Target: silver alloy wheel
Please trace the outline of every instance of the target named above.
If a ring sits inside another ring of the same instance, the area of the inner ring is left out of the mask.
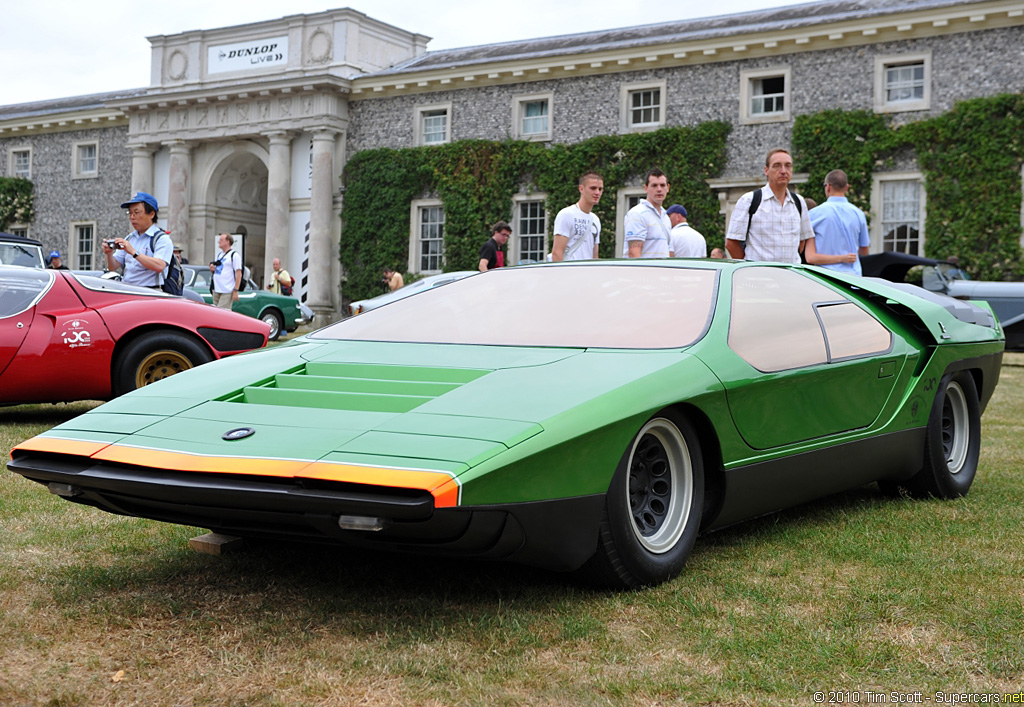
[[[647,551],[657,554],[668,552],[677,544],[687,525],[694,492],[693,469],[689,449],[684,437],[675,424],[664,418],[654,418],[641,429],[629,458],[629,472],[626,479],[633,531],[637,540]]]
[[[967,459],[970,446],[970,435],[969,412],[966,396],[958,382],[951,380],[947,385],[943,405],[941,423],[941,434],[943,450],[949,472],[954,475],[962,470]]]

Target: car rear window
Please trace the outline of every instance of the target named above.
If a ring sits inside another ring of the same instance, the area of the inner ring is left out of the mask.
[[[55,275],[44,270],[10,267],[12,268],[0,268],[0,319],[13,316],[25,311],[35,304],[38,300],[49,288]]]
[[[601,265],[577,265],[503,268],[468,278],[415,295],[332,325],[310,336],[320,339],[346,339],[403,342],[558,347],[651,349],[684,347],[697,341],[707,329],[715,297],[718,270],[617,264]]]

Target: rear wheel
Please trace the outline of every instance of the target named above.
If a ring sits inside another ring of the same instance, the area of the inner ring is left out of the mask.
[[[704,491],[703,469],[698,438],[692,424],[674,413],[662,413],[647,422],[638,433],[622,457],[606,497],[605,513],[601,523],[598,550],[586,569],[602,584],[629,588],[661,583],[678,575],[690,555],[700,524]]]
[[[898,485],[914,496],[923,497],[932,496],[945,499],[957,498],[966,495],[976,475],[980,449],[980,407],[974,378],[966,370],[943,376],[931,410],[925,438],[924,461],[922,469],[910,479]]]
[[[283,316],[275,310],[271,309],[264,312],[261,316],[261,320],[270,325],[271,329],[268,340],[277,340],[284,328]]]
[[[140,336],[126,346],[119,356],[113,371],[114,393],[120,395],[212,360],[213,356],[207,348],[197,341],[180,332],[168,331],[151,331]]]

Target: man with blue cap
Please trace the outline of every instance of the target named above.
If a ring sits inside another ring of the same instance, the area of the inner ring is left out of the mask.
[[[61,255],[58,250],[51,250],[47,259],[47,268],[50,269],[67,270],[68,268],[62,264]]]
[[[123,266],[122,282],[155,289],[160,289],[165,272],[173,255],[173,244],[170,236],[155,223],[158,217],[158,202],[152,195],[144,192],[137,192],[120,206],[127,209],[133,231],[125,237],[103,241],[103,249],[109,270],[116,270]]]

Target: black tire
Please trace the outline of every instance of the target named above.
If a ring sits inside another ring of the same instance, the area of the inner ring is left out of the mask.
[[[703,505],[704,487],[703,465],[697,433],[688,421],[670,412],[662,412],[647,422],[636,435],[621,459],[606,496],[605,509],[600,528],[597,552],[585,568],[585,573],[602,585],[620,588],[632,588],[664,582],[678,575],[689,557],[699,530]]]
[[[965,371],[945,375],[941,380],[930,414],[926,432],[923,467],[917,474],[903,484],[908,492],[915,497],[932,496],[943,499],[959,498],[967,494],[976,475],[980,449],[980,408],[976,386],[973,377]]]
[[[271,329],[268,339],[272,341],[277,340],[284,328],[284,324],[283,315],[275,309],[268,309],[263,312],[261,316],[261,320],[270,325]]]
[[[174,331],[151,331],[141,335],[126,346],[119,356],[113,370],[114,393],[118,396],[174,374],[213,360],[213,355],[202,343],[182,333]]]

